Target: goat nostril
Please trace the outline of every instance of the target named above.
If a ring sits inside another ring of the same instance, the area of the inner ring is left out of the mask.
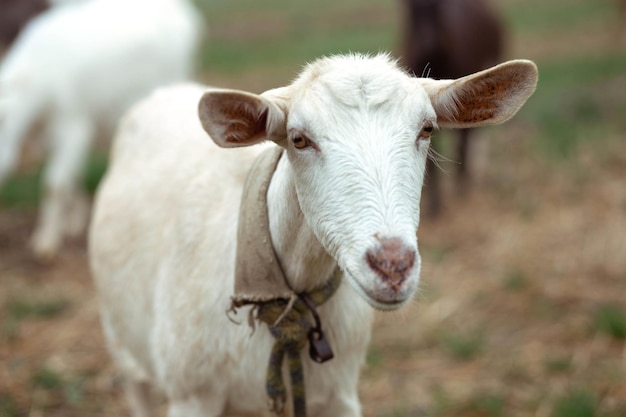
[[[400,238],[383,238],[378,240],[380,241],[380,245],[373,249],[368,250],[366,257],[369,266],[379,274],[383,280],[395,288],[403,282],[406,278],[407,272],[413,267],[416,256],[415,250],[405,247]]]

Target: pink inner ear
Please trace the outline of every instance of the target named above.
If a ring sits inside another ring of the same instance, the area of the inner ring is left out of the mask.
[[[240,103],[240,104],[228,107],[225,112],[224,117],[231,122],[226,127],[224,135],[227,142],[234,144],[243,144],[255,141],[266,135],[266,128],[268,109],[266,108],[262,110],[256,107],[256,103]]]
[[[256,97],[245,94],[229,92],[217,92],[206,95],[202,102],[200,112],[204,127],[211,136],[212,130],[211,126],[220,127],[215,133],[216,137],[233,146],[244,146],[252,143],[265,136],[269,109],[261,100]]]
[[[455,100],[457,111],[452,120],[444,115],[439,118],[439,122],[478,123],[497,118],[500,112],[500,107],[506,102],[509,92],[514,85],[519,84],[521,80],[517,79],[521,74],[511,73],[489,72],[471,80],[461,85],[456,93]]]

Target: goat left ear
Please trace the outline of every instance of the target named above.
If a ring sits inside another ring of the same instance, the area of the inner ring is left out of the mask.
[[[419,79],[430,98],[437,115],[437,122],[441,127],[458,128],[476,127],[497,124],[507,121],[518,111],[535,90],[538,78],[538,71],[536,66],[533,62],[526,60],[513,60],[480,72],[454,80],[443,80]]]
[[[204,129],[218,146],[226,148],[248,146],[267,140],[281,141],[286,134],[286,116],[283,110],[279,98],[269,95],[265,97],[242,91],[217,89],[206,92],[200,100],[198,110],[201,123]]]

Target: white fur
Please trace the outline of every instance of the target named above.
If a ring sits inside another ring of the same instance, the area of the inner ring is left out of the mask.
[[[133,102],[146,95],[158,85],[189,79],[202,23],[199,15],[187,0],[91,0],[64,2],[35,18],[24,30],[4,59],[0,68],[0,187],[19,161],[20,146],[29,130],[37,119],[44,119],[50,155],[44,176],[44,196],[38,225],[32,243],[37,256],[52,257],[56,252],[65,234],[79,234],[87,219],[87,207],[80,188],[80,180],[89,150],[97,130],[104,129],[110,133],[114,124]]]
[[[237,223],[243,180],[255,157],[268,145],[287,148],[268,189],[268,201],[271,241],[293,287],[298,291],[310,289],[327,280],[338,263],[348,277],[335,296],[318,310],[336,356],[328,364],[314,364],[303,351],[309,416],[361,416],[356,384],[370,336],[372,308],[394,309],[409,301],[419,282],[419,255],[400,286],[394,290],[367,264],[366,253],[378,246],[381,238],[399,238],[407,251],[416,251],[420,196],[429,142],[422,130],[449,102],[434,108],[421,80],[409,77],[385,56],[368,57],[351,55],[326,58],[309,65],[293,84],[258,95],[228,90],[210,90],[203,95],[205,87],[190,85],[161,90],[136,107],[125,119],[115,140],[111,165],[97,196],[90,237],[90,263],[101,299],[103,324],[112,355],[128,381],[128,393],[134,417],[151,415],[144,390],[147,383],[164,391],[169,401],[169,417],[215,417],[228,408],[259,413],[266,409],[264,378],[273,339],[264,325],[251,332],[247,325],[233,325],[226,315],[233,289]],[[534,88],[536,69],[532,63],[519,61],[511,65],[528,75],[529,86],[511,85],[508,96],[528,97]],[[292,139],[304,134],[315,144],[305,149],[295,149]],[[249,122],[265,114],[268,120],[261,136]],[[453,85],[453,89],[473,83],[471,76]],[[278,144],[244,147],[263,142],[269,137]],[[244,323],[248,313],[245,309],[238,315]],[[507,69],[499,68],[494,75],[506,75]]]

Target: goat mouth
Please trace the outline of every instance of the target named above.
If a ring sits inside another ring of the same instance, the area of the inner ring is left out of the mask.
[[[363,299],[373,308],[380,311],[391,311],[396,310],[405,305],[412,297],[408,297],[401,299],[382,299],[373,294],[360,283],[350,271],[346,270],[346,276],[351,286],[359,295]]]

